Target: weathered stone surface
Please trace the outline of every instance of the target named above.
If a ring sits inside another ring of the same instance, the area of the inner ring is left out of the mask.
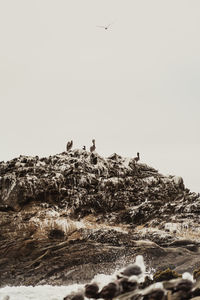
[[[21,156],[10,161],[0,163],[0,282],[1,286],[5,284],[17,285],[22,284],[64,284],[79,281],[88,281],[98,272],[108,273],[134,260],[136,254],[143,254],[148,267],[163,270],[169,267],[180,273],[200,268],[199,253],[199,223],[200,201],[199,195],[191,192],[185,187],[182,178],[174,176],[167,177],[145,164],[135,163],[134,159],[126,159],[116,154],[104,159],[95,152],[91,153],[83,150],[74,150],[45,158]]]

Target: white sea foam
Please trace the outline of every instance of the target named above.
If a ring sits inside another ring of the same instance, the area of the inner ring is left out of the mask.
[[[6,299],[6,296],[10,296],[9,300],[63,300],[64,297],[70,293],[74,291],[77,291],[82,288],[82,285],[74,284],[73,285],[65,286],[57,286],[43,285],[32,287],[34,286],[23,286],[13,287],[7,286],[3,288],[0,289],[0,300]]]

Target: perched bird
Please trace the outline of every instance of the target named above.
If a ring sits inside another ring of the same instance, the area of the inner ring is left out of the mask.
[[[187,279],[179,278],[178,279],[174,279],[166,281],[163,282],[163,287],[167,290],[171,290],[173,293],[179,291],[183,291],[187,292],[191,290],[193,285],[193,281]]]
[[[139,291],[139,294],[143,297],[140,299],[147,300],[166,300],[165,293],[166,292],[164,288],[162,283],[161,282],[153,284],[148,287],[144,289]],[[166,298],[170,300],[171,300],[171,298]],[[182,298],[176,298],[180,300]],[[170,295],[168,296],[170,297]]]
[[[68,142],[67,141],[66,150],[66,151],[70,151],[73,145],[73,141],[72,140]]]
[[[93,144],[90,148],[90,152],[96,151],[95,150],[96,148],[95,143],[95,139],[93,139],[92,142]]]
[[[140,160],[140,155],[138,151],[137,153],[137,157],[134,158],[134,161],[137,162]]]
[[[67,296],[62,300],[84,300],[84,295],[81,293],[71,293],[71,294]]]
[[[122,293],[126,293],[134,290],[138,287],[138,281],[136,280],[128,280],[130,279],[125,277],[118,280],[118,281],[122,288]]]
[[[156,289],[154,290],[148,292],[150,293],[148,293],[143,296],[143,300],[162,300],[166,299],[164,297],[165,293],[163,289]]]
[[[182,275],[182,279],[186,279],[192,282],[194,282],[194,279],[192,275],[188,272],[184,272]]]
[[[98,287],[97,283],[93,282],[95,283],[86,284],[85,287],[85,295],[87,298],[98,299],[99,297],[99,285]]]
[[[144,263],[143,256],[139,255],[135,257],[137,258],[136,259],[135,263],[131,264],[130,264],[126,267],[120,270],[117,276],[118,278],[129,277],[133,277],[133,279],[143,276],[145,272],[145,267]]]
[[[83,146],[82,150],[86,150],[86,146]]]
[[[134,275],[137,276],[141,274],[142,274],[142,270],[141,270],[140,266],[139,266],[135,264],[131,264],[127,266],[121,273],[124,277],[125,276],[129,277]]]
[[[119,295],[122,291],[121,287],[117,281],[113,282],[108,283],[105,287],[104,285],[103,289],[100,291],[99,295],[99,298],[102,298],[106,300],[111,300],[115,297]]]

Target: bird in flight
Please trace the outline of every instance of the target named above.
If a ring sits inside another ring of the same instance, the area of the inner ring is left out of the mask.
[[[106,30],[110,29],[108,28],[114,23],[111,23],[106,26],[98,26],[96,27],[102,28]]]

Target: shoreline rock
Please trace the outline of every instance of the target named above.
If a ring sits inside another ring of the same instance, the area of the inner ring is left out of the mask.
[[[7,162],[0,162],[0,286],[7,285],[68,284],[76,282],[86,282],[95,276],[96,272],[108,273],[133,261],[138,254],[143,255],[148,268],[163,269],[170,267],[180,273],[200,268],[199,253],[200,238],[198,233],[199,228],[200,197],[185,187],[181,177],[163,175],[153,168],[145,164],[135,162],[133,158],[124,158],[116,154],[104,159],[96,153],[78,149],[45,158],[22,156]]]

